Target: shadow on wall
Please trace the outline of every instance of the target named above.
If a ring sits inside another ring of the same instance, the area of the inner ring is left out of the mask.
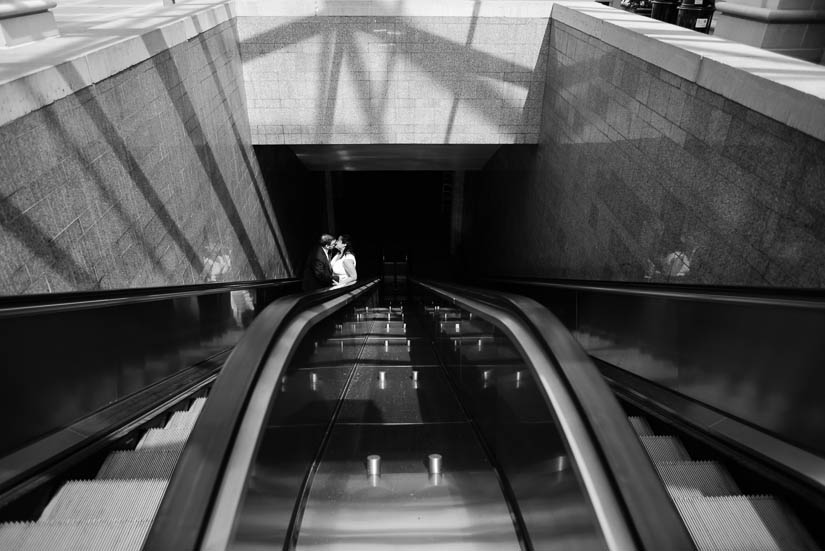
[[[0,221],[5,262],[0,274],[0,294],[21,294],[182,284],[282,277],[292,274],[292,266],[251,148],[243,102],[237,48],[237,33],[231,25],[226,24],[172,50],[167,50],[141,64],[4,126],[2,133],[19,139],[3,143],[4,179],[1,186]],[[67,82],[79,82],[81,76],[70,63],[56,67]],[[206,82],[196,76],[208,73]]]
[[[415,18],[404,19],[391,15],[399,11],[389,9],[370,18],[351,17],[352,22],[309,17],[263,31],[242,40],[242,56],[247,75],[254,75],[255,86],[246,92],[260,105],[251,107],[251,124],[258,127],[260,143],[399,143],[408,142],[445,143],[534,143],[537,139],[544,80],[544,64],[549,25],[541,29],[543,35],[517,49],[506,25],[499,25],[500,42],[483,43],[488,51],[493,44],[504,53],[497,55],[475,47],[481,2],[476,0],[472,18],[456,18],[467,23],[465,35],[461,36],[462,24],[447,25],[451,36],[444,37],[414,25]],[[270,102],[273,97],[295,102],[295,108]],[[266,61],[267,55],[280,51],[283,57]],[[521,50],[530,50],[528,65]],[[270,131],[282,137],[271,141]],[[266,73],[276,75],[268,81]],[[310,57],[317,50],[317,59]]]

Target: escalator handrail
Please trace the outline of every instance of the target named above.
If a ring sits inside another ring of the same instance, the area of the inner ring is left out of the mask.
[[[232,352],[216,381],[181,454],[144,544],[143,550],[196,549],[209,516],[215,492],[250,395],[263,365],[273,344],[288,321],[306,309],[349,293],[358,296],[373,286],[378,280],[374,279],[341,288],[289,295],[276,300],[265,308],[251,324]]]
[[[59,293],[44,295],[24,295],[9,297],[0,297],[0,318],[45,314],[69,311],[92,309],[142,303],[168,299],[182,298],[273,287],[293,286],[298,290],[301,280],[290,278],[269,280],[175,286],[64,293]]]
[[[598,442],[602,460],[608,469],[643,549],[695,549],[694,544],[647,454],[614,395],[589,357],[561,322],[542,305],[528,298],[512,294],[444,283],[428,281],[426,285],[439,288],[444,294],[460,302],[460,296],[470,297],[496,305],[514,313],[531,328],[533,333],[544,345],[545,349],[575,398],[592,437]],[[539,383],[543,383],[543,377],[535,377]],[[545,395],[550,391],[544,387]]]
[[[542,287],[580,292],[599,293],[655,298],[663,298],[717,303],[796,308],[820,310],[825,309],[825,297],[818,290],[806,292],[801,290],[785,289],[766,289],[723,287],[706,288],[679,284],[679,290],[674,290],[675,285],[608,282],[593,282],[570,280],[540,280],[520,278],[496,278],[480,278],[476,283],[483,284],[497,284]]]

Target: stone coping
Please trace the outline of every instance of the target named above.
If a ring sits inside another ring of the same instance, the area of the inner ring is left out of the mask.
[[[706,89],[825,142],[825,67],[768,51],[696,32],[634,14],[592,3],[559,1],[554,4],[551,19],[581,31],[632,55],[677,75]]]
[[[148,4],[139,0],[108,0],[103,6],[95,0],[62,0],[53,11],[61,36],[11,48],[0,48],[0,126],[122,71],[235,17],[234,5],[231,0],[197,0],[164,7],[159,0]]]

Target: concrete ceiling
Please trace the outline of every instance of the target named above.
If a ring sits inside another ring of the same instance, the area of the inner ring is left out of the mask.
[[[500,146],[496,144],[452,144],[448,145],[434,144],[370,144],[366,145],[287,145],[310,171],[447,171],[480,170],[495,153]]]

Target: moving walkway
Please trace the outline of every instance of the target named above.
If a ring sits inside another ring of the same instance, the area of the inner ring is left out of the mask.
[[[377,280],[343,289],[282,297],[261,311],[225,361],[214,383],[176,402],[177,412],[156,415],[155,428],[138,427],[112,444],[119,449],[98,460],[97,479],[56,487],[41,508],[29,507],[31,518],[0,526],[0,549],[250,549],[254,548],[315,549],[574,549],[817,549],[820,540],[786,500],[740,498],[736,470],[728,471],[725,461],[693,462],[685,444],[664,435],[668,426],[633,404],[620,403],[578,343],[547,310],[523,296],[417,281],[408,300],[384,299]],[[128,491],[131,497],[110,503],[104,496]],[[107,490],[113,478],[129,490]]]

